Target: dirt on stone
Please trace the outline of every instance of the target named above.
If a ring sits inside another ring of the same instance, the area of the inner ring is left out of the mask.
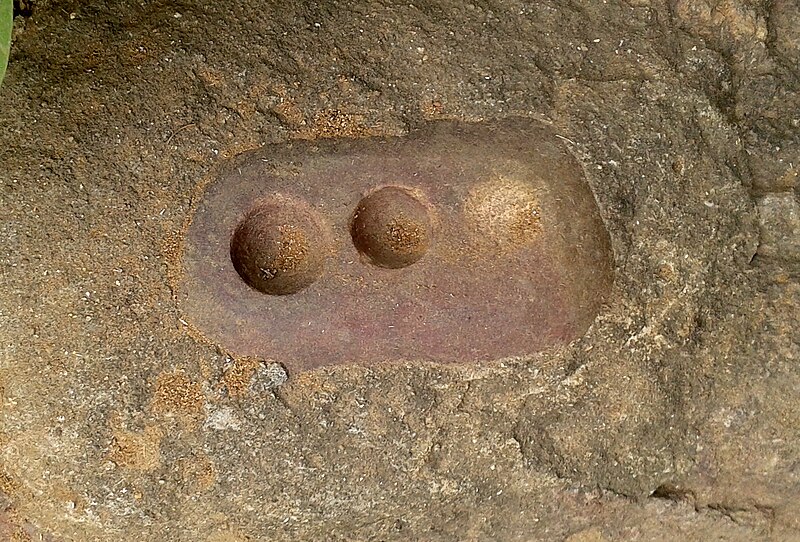
[[[793,540],[800,538],[800,105],[800,6],[796,0],[548,0],[253,2],[147,2],[51,0],[28,4],[15,21],[11,60],[0,94],[0,354],[0,539],[77,541],[418,540],[434,541]],[[585,336],[564,348],[485,366],[439,366],[409,360],[401,365],[341,366],[286,378],[230,357],[188,333],[170,281],[181,272],[174,253],[201,187],[229,158],[264,145],[325,137],[402,136],[436,118],[475,122],[514,115],[548,123],[581,162],[612,240],[615,262],[614,294]]]

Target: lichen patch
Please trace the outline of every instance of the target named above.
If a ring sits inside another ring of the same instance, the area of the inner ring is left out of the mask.
[[[198,420],[204,415],[205,397],[201,384],[192,381],[183,370],[177,370],[170,372],[163,372],[157,377],[155,390],[151,404],[152,411],[157,414],[163,413],[174,414],[187,419]]]
[[[230,397],[241,397],[247,395],[254,376],[261,362],[254,358],[242,358],[234,361],[232,365],[224,372],[222,379],[222,384]]]
[[[123,430],[114,431],[108,459],[118,466],[141,471],[152,471],[160,465],[160,444],[163,437],[162,431],[157,426],[148,426],[141,432],[135,432]]]

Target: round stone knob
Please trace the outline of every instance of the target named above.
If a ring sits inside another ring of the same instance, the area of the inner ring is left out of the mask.
[[[307,287],[321,276],[330,245],[321,219],[316,211],[304,202],[281,196],[274,196],[261,201],[250,210],[236,228],[232,236],[230,246],[231,259],[236,270],[243,280],[251,287],[266,294],[279,295],[293,294]]]
[[[364,197],[359,203],[354,213],[351,223],[351,235],[355,247],[375,265],[387,268],[401,268],[419,261],[429,248],[432,236],[432,223],[428,207],[410,190],[402,187],[390,186],[376,190]]]

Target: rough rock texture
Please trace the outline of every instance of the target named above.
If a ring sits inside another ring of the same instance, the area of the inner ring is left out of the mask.
[[[0,93],[0,385],[3,424],[0,436],[0,533],[5,539],[233,541],[260,540],[800,540],[800,261],[798,214],[800,147],[800,7],[797,0],[616,0],[349,2],[132,2],[60,0],[34,6],[29,17],[18,17],[9,72]],[[401,135],[429,119],[451,118],[471,121],[512,115],[533,117],[550,123],[583,163],[613,241],[617,267],[614,296],[585,337],[564,350],[479,366],[440,367],[421,364],[333,369],[293,376],[261,360],[235,359],[190,335],[170,289],[179,270],[181,233],[199,187],[225,159],[244,150],[299,137]]]

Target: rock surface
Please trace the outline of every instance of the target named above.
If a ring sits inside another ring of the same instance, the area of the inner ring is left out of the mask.
[[[800,538],[800,273],[797,166],[800,143],[800,39],[797,0],[683,0],[428,1],[131,3],[60,0],[39,4],[17,20],[9,70],[0,93],[0,278],[0,385],[3,426],[0,442],[0,533],[5,539],[239,541],[254,540],[796,540]],[[515,115],[543,120],[565,139],[585,169],[613,242],[616,263],[614,295],[586,336],[564,349],[477,366],[389,365],[346,367],[293,375],[260,360],[239,359],[192,337],[169,289],[179,268],[181,232],[202,185],[228,156],[287,139],[403,135],[431,118],[476,121]]]

